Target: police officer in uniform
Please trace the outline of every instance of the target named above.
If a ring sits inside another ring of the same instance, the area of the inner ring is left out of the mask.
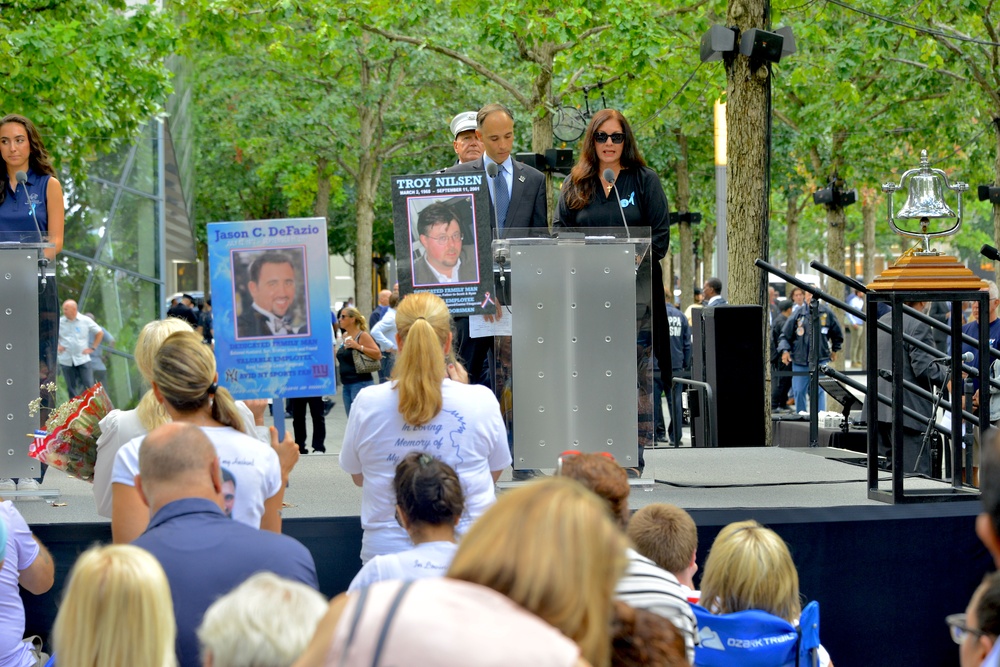
[[[786,323],[779,340],[782,364],[791,363],[793,372],[809,372],[809,354],[812,339],[810,321],[810,308],[813,295],[806,291],[804,307],[796,309]],[[841,327],[833,312],[825,304],[819,303],[820,348],[818,355],[818,365],[823,365],[836,358],[837,352],[841,349],[844,339]],[[792,393],[795,399],[795,408],[797,412],[805,412],[807,408],[807,398],[810,376],[804,374],[792,376]],[[819,394],[818,411],[826,410],[825,394],[821,390]]]

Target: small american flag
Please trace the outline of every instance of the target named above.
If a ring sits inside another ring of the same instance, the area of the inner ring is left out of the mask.
[[[33,458],[35,458],[42,462],[46,462],[44,460],[46,453],[45,439],[48,434],[43,430],[35,430],[31,444],[29,446],[28,455]]]

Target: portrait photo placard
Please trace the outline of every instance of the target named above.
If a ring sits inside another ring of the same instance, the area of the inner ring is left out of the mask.
[[[400,294],[425,291],[432,292],[444,299],[453,315],[463,316],[496,313],[493,275],[492,248],[488,186],[486,172],[469,172],[458,174],[443,173],[392,177],[393,218]]]
[[[210,223],[207,228],[216,357],[220,386],[224,386],[238,399],[280,397],[284,398],[318,396],[335,393],[335,376],[329,290],[326,222],[322,217],[272,220]]]

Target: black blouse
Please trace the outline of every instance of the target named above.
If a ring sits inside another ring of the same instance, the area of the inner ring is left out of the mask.
[[[653,253],[656,260],[664,258],[669,250],[669,205],[659,178],[653,170],[647,167],[636,169],[622,169],[616,182],[617,192],[620,202],[616,201],[614,188],[608,197],[598,178],[592,200],[581,209],[573,210],[567,205],[564,191],[560,196],[552,228],[570,228],[621,227],[623,213],[629,227],[649,227],[651,231]]]

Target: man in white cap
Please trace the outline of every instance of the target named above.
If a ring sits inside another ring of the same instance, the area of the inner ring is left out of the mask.
[[[453,146],[458,158],[458,164],[474,161],[482,156],[484,149],[483,143],[476,134],[477,126],[477,112],[473,111],[461,112],[453,118],[450,124],[451,133],[454,138]]]

